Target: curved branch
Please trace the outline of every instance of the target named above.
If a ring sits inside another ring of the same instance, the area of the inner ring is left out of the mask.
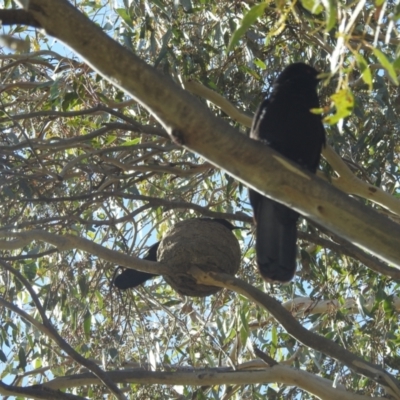
[[[183,83],[184,88],[190,92],[211,102],[218,107],[224,112],[232,119],[249,128],[251,127],[253,117],[246,114],[237,109],[232,103],[227,100],[222,96],[213,90],[208,88],[199,82],[192,80],[188,80]]]
[[[390,263],[400,266],[400,226],[334,188],[333,186],[304,171],[300,171],[296,165],[266,146],[262,146],[241,134],[220,118],[215,117],[207,107],[177,85],[169,78],[163,75],[117,43],[69,3],[65,0],[30,0],[28,9],[46,30],[78,52],[97,71],[118,87],[130,94],[149,110],[163,125],[174,140],[190,150],[200,154],[213,164],[224,169],[234,177],[251,188],[292,208],[342,237],[371,252]]]
[[[77,111],[64,111],[46,110],[23,114],[17,114],[12,116],[12,121],[31,119],[29,118],[47,117],[51,118],[84,116],[88,114],[93,114],[105,112],[127,123],[131,129],[136,130],[142,133],[159,136],[166,138],[168,138],[168,134],[161,127],[146,125],[142,125],[126,115],[102,104],[98,104],[97,106],[90,108]],[[21,142],[14,146],[0,146],[0,149],[8,149],[21,148],[19,147],[27,142]],[[80,139],[75,138],[63,139],[63,143],[72,143]],[[10,117],[0,118],[0,124],[10,120]],[[91,134],[88,134],[83,137],[89,139]],[[50,140],[54,141],[54,137]],[[106,125],[113,124],[111,123]]]
[[[400,216],[400,201],[380,188],[363,181],[354,175],[348,166],[334,150],[331,146],[326,146],[323,152],[323,155],[340,177],[333,177],[331,182],[334,186],[343,191],[350,194],[356,195],[369,200],[387,209],[393,213]]]
[[[334,251],[339,254],[343,254],[361,262],[367,267],[373,271],[383,275],[388,276],[394,279],[400,279],[400,270],[391,267],[386,264],[375,257],[363,251],[355,246],[351,243],[331,234],[332,238],[334,241],[322,238],[315,234],[309,234],[299,231],[298,236],[299,238],[324,247]]]
[[[87,398],[79,396],[62,392],[38,385],[31,387],[22,387],[18,386],[8,385],[1,381],[0,382],[0,393],[5,396],[22,396],[25,398],[41,400],[52,400],[56,399],[61,400],[84,400]]]
[[[40,28],[42,27],[39,21],[37,21],[31,13],[25,10],[21,9],[0,9],[0,19],[3,25],[13,25],[18,24],[30,26]]]
[[[8,385],[1,381],[0,382],[0,393],[5,396],[22,396],[25,398],[41,400],[52,400],[56,399],[61,400],[84,400],[87,398],[79,396],[62,392],[38,385],[31,387],[22,387],[18,386]]]
[[[361,358],[328,339],[324,337],[309,331],[300,324],[278,301],[243,281],[239,279],[226,274],[216,273],[206,273],[196,268],[191,267],[190,273],[196,278],[198,282],[226,288],[235,292],[243,295],[267,310],[286,330],[290,335],[303,344],[335,359],[354,371],[368,377],[383,386],[400,400],[400,382],[379,366],[371,363]]]
[[[32,259],[37,259],[53,254],[57,252],[57,249],[51,249],[39,253],[33,254],[21,254],[16,256],[2,257],[1,259],[4,261],[14,261]]]
[[[400,201],[380,188],[363,181],[354,175],[348,166],[329,144],[323,149],[322,154],[327,161],[339,176],[331,178],[331,183],[336,187],[346,193],[356,195],[369,200],[389,210],[396,215],[400,215]],[[236,121],[247,127],[251,127],[252,121],[252,117],[245,114],[238,109],[222,96],[198,82],[190,80],[183,83],[184,87],[190,92],[208,100],[220,108],[230,117]]]
[[[371,400],[371,397],[348,392],[339,388],[334,388],[331,381],[317,376],[308,372],[300,370],[287,366],[278,365],[274,367],[251,371],[229,371],[225,368],[221,368],[201,370],[163,372],[145,371],[141,370],[129,371],[111,371],[107,373],[114,382],[123,383],[131,383],[154,384],[206,386],[229,384],[241,385],[254,384],[282,383],[291,386],[296,386],[324,400],[335,400],[339,399],[346,400]],[[44,384],[45,387],[49,387],[55,389],[64,389],[84,385],[96,384],[98,381],[91,373],[86,373],[72,376],[57,378]]]
[[[58,235],[41,230],[32,230],[24,232],[0,232],[0,237],[11,239],[12,238],[17,238],[13,240],[0,241],[0,249],[6,250],[22,248],[34,241],[41,241],[52,244],[61,251],[66,251],[76,249],[87,252],[100,258],[106,261],[126,267],[145,272],[163,275],[167,275],[171,273],[170,269],[161,263],[144,260],[131,256],[126,255],[113,250],[108,249],[89,240],[81,237],[69,235]]]
[[[283,307],[296,317],[305,317],[311,315],[336,312],[338,310],[345,310],[350,313],[355,314],[360,311],[355,298],[346,298],[344,304],[341,304],[338,300],[314,299],[306,297],[296,297],[293,299],[285,302],[281,304]],[[248,323],[248,326],[253,330],[263,327],[270,323],[274,318],[271,316],[260,322],[255,320]],[[366,299],[364,307],[368,310],[371,310],[375,301],[375,296],[371,296]],[[393,309],[398,312],[400,311],[400,298],[396,296],[393,296],[392,303]]]

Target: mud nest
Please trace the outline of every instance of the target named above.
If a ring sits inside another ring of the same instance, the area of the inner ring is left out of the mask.
[[[235,236],[228,228],[221,224],[216,222],[196,219],[190,219],[178,223],[171,228],[161,241],[157,254],[157,260],[166,264],[173,271],[173,275],[164,276],[165,281],[179,293],[183,295],[198,297],[204,297],[218,292],[221,288],[205,285],[197,284],[195,279],[186,273],[193,265],[207,272],[220,272],[234,275],[239,269],[241,256],[239,244]]]

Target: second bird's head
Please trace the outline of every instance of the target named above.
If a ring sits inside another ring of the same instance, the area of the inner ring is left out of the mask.
[[[303,82],[308,85],[316,87],[321,79],[318,79],[319,72],[313,67],[304,63],[298,62],[300,63],[294,63],[285,68],[278,77],[275,82],[275,85],[279,85],[277,86],[298,82]]]

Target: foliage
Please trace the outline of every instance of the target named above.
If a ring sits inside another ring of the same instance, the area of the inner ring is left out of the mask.
[[[56,235],[72,234],[125,254],[141,255],[177,221],[200,216],[225,217],[250,229],[235,233],[242,247],[242,266],[238,277],[284,302],[305,296],[316,302],[294,315],[306,327],[397,376],[399,372],[397,280],[373,271],[351,244],[341,242],[322,228],[303,220],[299,226],[300,265],[297,276],[290,285],[273,286],[262,283],[255,265],[250,208],[245,187],[200,157],[175,144],[147,111],[48,36],[22,25],[3,26],[3,33],[29,43],[30,52],[14,54],[5,49],[1,52],[0,147],[1,172],[0,225],[3,232],[41,229]],[[272,2],[197,0],[126,1],[80,1],[76,6],[111,36],[155,68],[179,82],[193,79],[217,92],[244,113],[252,115],[263,97],[267,96],[278,73],[291,62],[304,61],[327,73],[319,94],[326,117],[328,141],[357,177],[393,196],[399,197],[398,140],[400,101],[397,77],[400,67],[398,30],[399,5],[392,1],[335,2],[331,1]],[[253,345],[280,362],[289,360],[293,366],[342,384],[350,391],[371,396],[384,395],[382,387],[322,353],[296,342],[262,307],[227,289],[207,298],[181,298],[160,277],[133,291],[119,293],[111,284],[116,266],[89,252],[73,249],[61,251],[46,242],[34,241],[21,248],[8,247],[1,257],[29,281],[46,311],[46,315],[69,345],[84,357],[97,360],[104,369],[117,369],[127,365],[163,370],[241,365],[254,359]],[[57,345],[2,303],[0,338],[1,379],[10,384],[25,386],[80,372],[81,366],[60,350]],[[211,386],[200,389],[192,386],[144,385],[131,384],[129,390],[135,398],[259,398],[312,399],[312,395],[295,387],[273,384]],[[1,269],[1,297],[36,318],[31,295],[14,273]],[[97,399],[107,393],[105,386],[78,387],[74,393]],[[218,117],[224,118],[246,133],[249,129],[232,120],[218,105],[206,102]],[[313,312],[318,300],[337,301],[336,306],[317,313]],[[361,198],[358,199],[398,222],[398,216]],[[320,166],[328,178],[336,175],[326,160]],[[3,8],[12,8],[11,2],[4,1]],[[352,308],[345,306],[353,298]]]

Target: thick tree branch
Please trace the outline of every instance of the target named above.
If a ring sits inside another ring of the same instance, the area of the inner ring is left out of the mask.
[[[126,255],[99,245],[87,239],[81,237],[69,235],[58,235],[41,230],[33,230],[20,233],[16,233],[0,232],[0,237],[11,239],[16,238],[13,240],[0,241],[0,249],[5,250],[17,249],[25,246],[35,241],[41,241],[52,244],[60,251],[66,251],[74,249],[78,249],[89,253],[111,263],[134,269],[141,271],[157,274],[166,275],[171,272],[169,268],[160,262],[155,262],[144,260],[131,256]]]
[[[346,391],[338,388],[333,388],[330,381],[310,373],[287,366],[277,365],[271,368],[266,368],[261,370],[243,371],[226,371],[226,368],[220,368],[211,370],[189,371],[158,372],[138,370],[140,371],[111,371],[107,373],[114,382],[121,383],[131,383],[154,384],[206,386],[230,384],[241,385],[262,383],[266,384],[275,382],[297,387],[301,388],[323,400],[336,400],[340,398],[342,400],[371,400],[371,397],[352,393]],[[57,378],[44,384],[45,387],[63,389],[75,387],[83,385],[92,385],[98,383],[96,377],[88,373],[66,377]]]
[[[0,9],[0,19],[4,25],[14,25],[16,24],[21,25],[25,25],[40,28],[42,27],[40,23],[34,18],[33,14],[25,10],[19,9]]]
[[[33,16],[48,33],[64,42],[78,53],[97,71],[111,82],[131,95],[147,108],[163,125],[174,139],[189,149],[200,154],[217,166],[223,168],[240,181],[263,194],[280,201],[344,238],[371,252],[390,263],[400,266],[400,226],[366,207],[314,176],[298,169],[295,165],[267,147],[263,147],[241,134],[224,121],[214,116],[207,108],[191,95],[117,43],[103,32],[98,26],[90,21],[66,0],[30,0],[29,11]]]
[[[365,182],[355,176],[347,165],[331,146],[327,145],[323,150],[322,154],[327,161],[339,176],[332,178],[331,183],[339,189],[349,194],[353,194],[369,200],[385,208],[400,216],[400,201],[380,188]],[[252,118],[239,110],[223,97],[214,91],[195,81],[191,80],[184,82],[185,89],[212,102],[219,107],[228,115],[233,119],[247,127],[251,127],[252,122]]]

